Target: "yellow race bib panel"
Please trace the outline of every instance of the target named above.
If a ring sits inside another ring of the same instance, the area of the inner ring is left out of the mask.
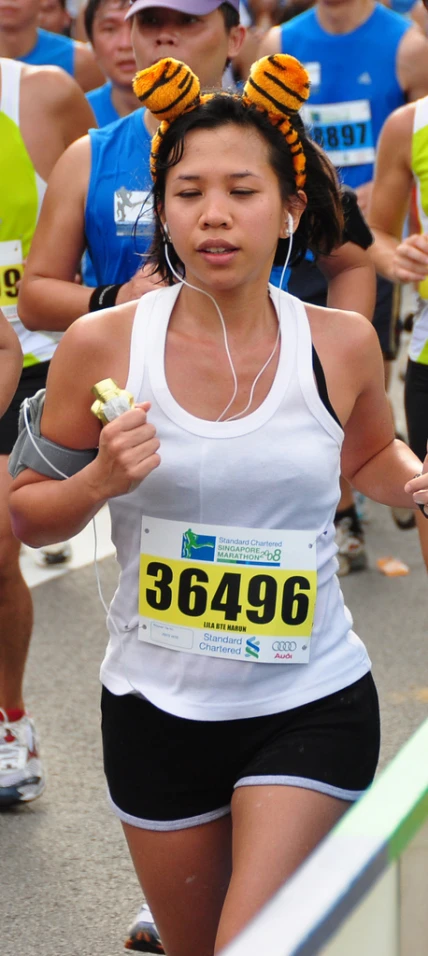
[[[316,561],[315,532],[266,530],[195,524],[143,517],[140,568],[139,609],[141,640],[190,653],[226,659],[267,663],[304,663],[308,661],[316,597]]]
[[[4,241],[0,242],[0,307],[8,318],[14,318],[16,315],[16,306],[18,298],[18,284],[23,275],[22,252],[21,241]]]

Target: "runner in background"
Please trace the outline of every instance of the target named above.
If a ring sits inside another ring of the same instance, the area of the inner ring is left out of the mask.
[[[39,0],[14,0],[13,4],[0,5],[0,56],[14,58],[30,65],[48,65],[59,66],[72,76],[85,92],[104,83],[104,77],[96,63],[94,55],[89,46],[58,34],[49,32],[38,27]]]
[[[19,343],[19,339],[1,310],[0,311],[0,417],[5,413],[12,399],[18,383],[22,368],[22,351]],[[2,269],[0,276],[0,284],[4,274]]]
[[[371,252],[378,272],[394,282],[417,283],[419,295],[419,306],[413,320],[413,330],[410,342],[405,389],[405,407],[410,448],[418,455],[426,452],[428,436],[428,96],[394,112],[387,120],[380,138],[376,164],[376,171],[369,216],[376,238]],[[419,231],[403,238],[403,229],[415,183],[419,221]],[[424,560],[428,571],[428,523],[419,512],[416,518]]]
[[[125,14],[129,8],[129,0],[89,0],[85,10],[85,25],[97,62],[107,81],[104,85],[86,95],[93,110],[99,129],[135,111],[140,105],[133,91],[132,82],[136,69],[136,65],[131,38],[131,22],[125,19]]]
[[[292,51],[307,67],[311,81],[311,93],[305,116],[316,140],[324,147],[345,182],[356,190],[363,213],[367,211],[371,193],[376,144],[383,124],[393,109],[428,92],[428,43],[417,27],[413,27],[400,16],[372,0],[340,0],[333,4],[326,0],[318,0],[316,6],[290,21],[269,31],[260,47],[260,54]],[[367,562],[363,529],[355,506],[351,488],[343,481],[342,495],[336,520],[341,561],[340,574],[366,567]],[[391,361],[396,357],[397,343],[396,329],[399,307],[399,288],[379,277],[374,322],[384,357],[387,385]],[[314,262],[306,261],[294,269],[289,286],[290,291],[305,300],[318,304],[326,303],[326,283]],[[347,307],[355,307],[350,296]]]
[[[43,332],[28,332],[20,322],[17,310],[17,288],[35,229],[49,174],[59,157],[72,141],[83,135],[94,122],[92,113],[80,88],[66,73],[56,67],[34,68],[10,59],[0,59],[0,305],[19,337],[23,354],[22,374],[12,403],[0,421],[0,807],[34,799],[44,789],[44,775],[38,752],[37,739],[32,721],[25,712],[22,684],[32,628],[33,612],[30,592],[21,574],[19,563],[19,544],[12,533],[7,505],[10,477],[7,470],[8,456],[17,438],[19,408],[23,399],[44,387],[49,362],[56,348],[55,338]]]
[[[40,0],[39,5],[38,22],[38,26],[48,32],[69,36],[72,19],[66,5],[66,0]]]

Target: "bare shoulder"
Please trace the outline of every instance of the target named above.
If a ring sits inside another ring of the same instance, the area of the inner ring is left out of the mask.
[[[310,325],[312,337],[315,348],[320,355],[321,359],[325,356],[333,359],[335,363],[357,362],[362,356],[366,356],[375,346],[377,350],[378,344],[377,335],[370,321],[360,313],[311,305],[305,305]]]
[[[404,35],[399,46],[397,58],[397,71],[399,83],[409,99],[414,100],[428,94],[428,80],[426,72],[426,66],[428,51],[428,40],[418,26],[412,26]]]
[[[426,50],[428,45],[427,39],[419,26],[415,24],[410,27],[404,34],[400,43],[398,53],[399,60],[407,59],[414,55]]]
[[[387,118],[383,127],[382,136],[392,138],[397,137],[396,148],[400,145],[402,136],[407,141],[412,137],[414,121],[415,116],[416,102],[412,101],[393,111]]]
[[[276,54],[281,51],[281,32],[280,27],[274,27],[267,31],[260,44],[258,52],[259,57],[267,56]]]
[[[57,98],[63,96],[65,91],[69,91],[74,87],[75,82],[71,76],[64,70],[61,67],[44,65],[42,66],[34,66],[23,64],[21,77],[22,91],[23,95],[27,95],[32,97],[43,98],[44,103],[56,102]]]
[[[121,370],[123,365],[126,380],[133,320],[138,303],[134,301],[116,307],[87,314],[73,322],[62,338],[56,353],[65,364],[76,366],[81,370],[88,369],[92,373],[94,366],[106,372],[105,377],[114,377],[109,369]]]

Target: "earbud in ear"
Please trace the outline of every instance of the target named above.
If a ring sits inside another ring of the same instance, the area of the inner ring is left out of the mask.
[[[292,235],[294,231],[294,221],[292,216],[290,212],[289,211],[287,219],[288,227],[288,235]]]
[[[171,242],[171,238],[167,222],[165,222],[163,228],[164,235],[165,241],[170,243]]]

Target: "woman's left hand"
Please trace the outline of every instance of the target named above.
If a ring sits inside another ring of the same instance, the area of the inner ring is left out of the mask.
[[[407,482],[404,489],[406,493],[411,494],[415,503],[420,506],[423,506],[423,511],[426,517],[428,517],[428,452],[423,463],[422,473]],[[427,445],[427,452],[428,450],[428,443]]]

